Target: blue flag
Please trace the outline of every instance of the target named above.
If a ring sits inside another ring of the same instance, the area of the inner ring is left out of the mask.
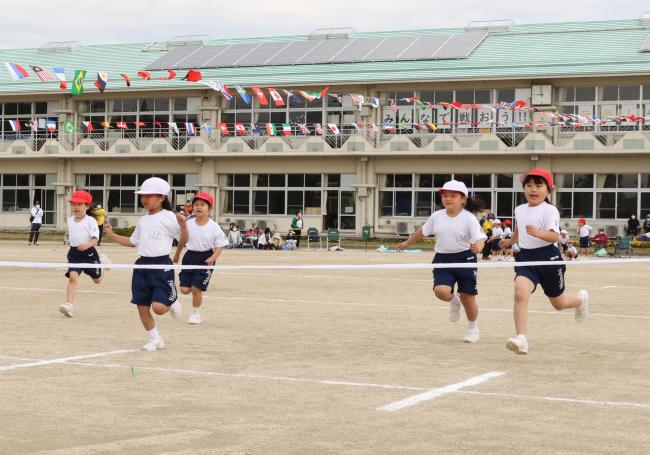
[[[247,94],[246,90],[242,87],[238,85],[234,85],[234,87],[237,91],[242,99],[246,104],[250,104],[251,100],[251,96]]]

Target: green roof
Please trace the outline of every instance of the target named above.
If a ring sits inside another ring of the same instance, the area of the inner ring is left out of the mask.
[[[640,47],[650,32],[650,25],[635,20],[624,20],[515,25],[509,30],[490,31],[486,39],[466,59],[402,61],[270,66],[202,69],[203,78],[229,84],[276,86],[423,81],[470,80],[522,78],[580,77],[611,75],[650,75],[650,52],[639,52]],[[72,79],[75,69],[84,69],[88,71],[85,87],[87,92],[96,91],[92,84],[98,71],[109,72],[108,90],[127,90],[119,74],[128,73],[133,81],[131,90],[195,88],[204,86],[181,81],[184,71],[180,70],[176,81],[143,81],[135,74],[163,55],[164,51],[142,51],[150,43],[130,43],[125,44],[83,45],[70,52],[44,53],[36,49],[0,49],[0,94],[61,93],[57,83],[42,83],[29,68],[30,64],[43,66],[49,69],[55,66],[65,67],[68,80]],[[443,29],[355,33],[354,37],[381,37],[461,32],[465,29],[449,28]],[[276,37],[229,39],[212,39],[207,44],[283,41],[307,39],[305,35]],[[12,81],[3,62],[17,63],[29,70],[30,78],[19,81]],[[156,77],[166,75],[166,72],[152,72]]]

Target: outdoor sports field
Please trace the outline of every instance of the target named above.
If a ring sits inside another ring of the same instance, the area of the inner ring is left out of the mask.
[[[66,300],[64,270],[0,268],[0,453],[86,454],[90,453],[179,454],[219,454],[540,453],[545,454],[648,453],[650,445],[650,353],[648,341],[650,320],[650,263],[606,265],[569,265],[566,277],[570,293],[585,287],[590,293],[591,319],[577,325],[572,312],[556,313],[539,290],[530,302],[529,356],[517,356],[505,348],[505,338],[515,335],[512,319],[512,268],[479,270],[480,343],[462,343],[466,320],[449,323],[446,304],[433,298],[429,270],[217,270],[206,295],[201,326],[186,325],[190,297],[181,297],[185,311],[180,321],[161,316],[157,323],[167,349],[151,353],[138,350],[148,340],[130,300],[130,270],[111,270],[100,287],[82,277],[73,319],[65,319],[56,309]],[[353,250],[334,252],[301,249],[296,252],[226,250],[220,260],[221,265],[369,264],[431,262],[432,252],[399,255]],[[16,241],[0,242],[1,260],[64,262],[67,246],[52,242],[30,247]],[[135,250],[108,244],[100,249],[115,263],[134,263]]]

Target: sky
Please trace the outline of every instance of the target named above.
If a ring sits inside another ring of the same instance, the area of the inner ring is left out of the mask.
[[[483,0],[448,0],[443,2],[434,0],[368,0],[284,1],[248,0],[241,2],[228,2],[204,0],[97,0],[45,2],[41,0],[0,0],[2,23],[0,30],[0,48],[20,48],[39,47],[49,41],[80,41],[85,44],[166,41],[177,35],[207,34],[214,38],[252,37],[307,34],[317,28],[334,27],[353,27],[360,32],[449,27],[463,27],[472,20],[511,19],[517,24],[585,20],[636,19],[650,9],[650,2],[643,0],[545,0],[541,1]]]

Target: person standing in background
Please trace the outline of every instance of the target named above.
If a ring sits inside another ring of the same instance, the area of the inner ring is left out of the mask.
[[[301,211],[297,210],[295,215],[293,218],[290,226],[293,231],[295,235],[296,241],[296,247],[299,248],[301,231],[303,228],[303,221]]]
[[[107,212],[103,209],[101,204],[97,204],[93,210],[93,214],[97,221],[99,230],[99,237],[97,245],[100,246],[103,233],[103,228],[107,214]]]
[[[30,234],[28,242],[28,246],[33,244],[39,246],[38,241],[40,233],[40,229],[42,224],[42,219],[44,214],[42,209],[41,209],[39,201],[35,201],[34,205],[30,211],[30,221],[31,223]]]

